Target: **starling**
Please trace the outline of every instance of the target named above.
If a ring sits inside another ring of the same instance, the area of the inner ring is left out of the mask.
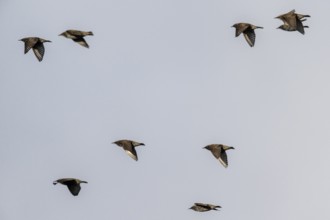
[[[112,143],[118,145],[120,147],[122,147],[129,156],[136,161],[138,160],[138,157],[136,152],[135,147],[140,146],[145,146],[144,143],[141,143],[129,140],[119,140],[115,142]]]
[[[248,44],[252,47],[254,46],[256,36],[254,30],[255,29],[259,28],[263,29],[263,27],[255,26],[251,24],[247,23],[237,23],[232,26],[236,28],[236,32],[235,36],[237,37],[242,33],[243,33],[246,40]]]
[[[213,210],[220,211],[216,208],[221,208],[221,206],[208,204],[200,203],[194,203],[194,205],[188,209],[191,209],[195,211],[202,212],[211,211],[209,210]]]
[[[274,18],[276,18],[282,20],[284,24],[278,27],[278,29],[281,29],[287,31],[297,31],[303,34],[305,33],[304,28],[308,28],[308,26],[304,26],[302,22],[306,20],[306,19],[303,18],[310,17],[310,15],[306,15],[298,14],[295,13],[295,10],[293,10],[285,14],[280,15]]]
[[[23,41],[25,44],[25,48],[24,52],[25,54],[32,48],[35,55],[39,61],[39,62],[42,61],[44,54],[45,51],[43,43],[46,42],[51,42],[51,41],[36,37],[29,37],[21,39],[18,41]]]
[[[228,167],[228,163],[226,151],[229,149],[234,149],[234,147],[224,145],[220,144],[210,144],[212,145],[208,145],[205,147],[204,148],[211,151],[215,158],[219,160],[223,166],[227,168]]]
[[[80,179],[70,178],[63,178],[55,181],[53,183],[55,186],[58,183],[60,183],[67,186],[72,195],[77,196],[81,190],[80,183],[87,183],[86,181],[78,180]]]
[[[84,41],[84,37],[89,35],[93,36],[93,33],[90,31],[88,32],[76,30],[67,30],[59,35],[59,36],[63,36],[67,38],[71,39],[75,42],[87,48],[89,48],[89,46],[85,40]]]

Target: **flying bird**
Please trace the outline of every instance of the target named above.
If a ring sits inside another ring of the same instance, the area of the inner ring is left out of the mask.
[[[88,183],[88,182],[73,178],[63,178],[55,181],[53,183],[55,186],[58,183],[60,183],[67,186],[72,195],[77,196],[81,190],[80,183]]]
[[[211,151],[215,158],[219,160],[224,167],[226,168],[228,167],[228,163],[226,151],[230,149],[235,149],[234,147],[228,146],[221,144],[212,144],[207,146],[203,148]]]
[[[194,203],[194,205],[188,209],[191,209],[198,212],[204,212],[212,210],[220,211],[216,208],[221,208],[221,206],[208,204],[200,203]]]
[[[119,146],[120,147],[122,147],[129,156],[136,161],[138,160],[138,157],[136,152],[135,147],[140,146],[145,146],[144,143],[141,143],[130,140],[119,140],[112,143],[115,144]]]
[[[45,51],[43,43],[48,42],[52,42],[48,40],[47,40],[37,37],[28,37],[26,38],[21,39],[18,41],[23,41],[25,45],[24,50],[24,54],[25,54],[32,48],[35,55],[39,61],[40,62],[42,61],[44,54]]]
[[[305,18],[308,17],[310,17],[310,15],[297,14],[296,15],[295,10],[291,10],[290,12],[280,15],[274,18],[276,18],[282,20],[283,24],[276,29],[281,29],[287,31],[297,31],[303,34],[305,33],[304,28],[309,28],[308,26],[304,26],[302,22],[306,20]]]
[[[237,23],[232,26],[232,27],[236,28],[236,31],[235,36],[238,37],[242,32],[248,44],[252,47],[253,47],[255,43],[256,35],[254,30],[259,28],[262,29],[264,28],[262,27],[257,26],[247,23]]]
[[[59,36],[63,36],[67,38],[71,39],[75,42],[87,48],[89,48],[89,46],[85,40],[84,37],[89,35],[93,36],[93,32],[90,31],[88,32],[76,30],[67,30],[59,35]]]

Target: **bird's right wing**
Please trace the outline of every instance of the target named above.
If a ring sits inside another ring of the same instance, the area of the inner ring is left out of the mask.
[[[306,33],[304,31],[304,27],[301,20],[297,17],[296,20],[296,29],[302,34]]]
[[[134,146],[131,145],[133,144],[125,144],[124,146],[123,144],[123,148],[128,155],[133,159],[136,161],[138,160],[138,157]]]
[[[247,29],[244,33],[244,36],[249,45],[252,47],[254,46],[256,36],[254,30],[250,29],[248,31]]]
[[[75,39],[71,39],[82,46],[87,47],[85,48],[89,48],[89,46],[86,41],[85,41],[83,37],[78,37]]]
[[[222,152],[221,150],[220,157],[218,159],[221,163],[223,166],[227,168],[228,166],[227,154],[226,153],[224,149]]]
[[[69,184],[67,185],[69,190],[72,194],[72,195],[77,196],[79,193],[81,189],[80,185],[75,183],[73,184]]]
[[[40,42],[36,44],[35,45],[33,48],[34,53],[38,60],[41,61],[42,61],[44,54],[45,50],[43,44],[44,43],[40,43]]]

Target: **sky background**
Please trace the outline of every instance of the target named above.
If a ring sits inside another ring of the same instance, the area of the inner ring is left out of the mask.
[[[4,220],[113,219],[165,220],[172,219],[192,220],[239,219],[254,220],[329,219],[330,197],[330,115],[329,33],[328,16],[330,5],[329,1],[282,1],[240,0],[236,1],[206,0],[131,0],[89,1],[0,0],[1,49],[0,82],[0,219]],[[312,16],[304,23],[310,26],[305,35],[275,29],[283,23],[274,17],[292,10]],[[18,39],[35,36],[53,41],[45,44],[44,60],[39,63],[32,51],[24,56],[24,45]],[[250,48],[242,35],[235,39],[233,23],[246,22],[265,27],[257,30],[255,48]],[[229,167],[225,168],[203,147],[215,143],[234,146],[235,150],[228,151]],[[120,148],[110,143],[120,139],[131,139],[147,144],[136,149],[140,160],[136,163]],[[75,29],[94,32],[94,36],[85,37],[91,49],[84,48],[70,40],[57,35],[68,29]],[[77,197],[72,196],[65,186],[51,184],[55,179],[73,177],[88,181]],[[199,213],[187,209],[195,202],[216,204],[224,207],[218,212]]]

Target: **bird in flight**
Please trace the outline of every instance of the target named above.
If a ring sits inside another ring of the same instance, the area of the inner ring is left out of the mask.
[[[25,54],[32,48],[35,55],[39,61],[40,63],[43,59],[43,58],[45,50],[43,43],[48,42],[52,42],[48,40],[47,40],[37,37],[28,37],[26,38],[21,39],[18,41],[23,41],[25,45],[24,50],[24,54]]]
[[[233,27],[236,29],[235,36],[238,37],[242,32],[247,42],[250,46],[251,47],[253,47],[255,43],[256,35],[254,30],[259,28],[262,29],[264,28],[262,27],[257,26],[247,23],[237,23],[232,26]]]
[[[199,203],[194,203],[194,205],[188,209],[191,209],[198,212],[204,212],[212,210],[220,211],[216,208],[221,208],[221,206],[209,204]]]
[[[295,10],[291,10],[290,12],[280,15],[274,18],[276,18],[282,20],[283,24],[277,28],[280,29],[287,31],[297,31],[301,33],[302,34],[306,33],[305,32],[304,28],[309,28],[308,26],[304,26],[302,22],[306,20],[306,17],[310,17],[310,15],[306,15],[298,14],[295,13]]]
[[[119,140],[112,143],[115,144],[120,147],[122,147],[129,156],[136,161],[138,160],[138,157],[136,152],[135,147],[140,146],[145,146],[144,143],[141,143],[130,140]]]
[[[60,183],[67,186],[72,195],[77,196],[79,193],[81,189],[80,183],[88,183],[88,182],[73,178],[64,178],[54,181],[53,184],[56,185],[58,183]]]
[[[221,144],[210,144],[212,145],[208,145],[205,147],[203,148],[209,150],[213,154],[215,158],[219,160],[222,165],[226,168],[228,167],[228,161],[226,151],[230,149],[236,149],[233,147]]]
[[[88,32],[84,31],[74,30],[66,30],[66,31],[60,34],[59,36],[63,36],[67,38],[71,39],[75,42],[87,48],[89,48],[89,46],[85,40],[84,37],[89,35],[93,36],[93,32],[89,31]]]

